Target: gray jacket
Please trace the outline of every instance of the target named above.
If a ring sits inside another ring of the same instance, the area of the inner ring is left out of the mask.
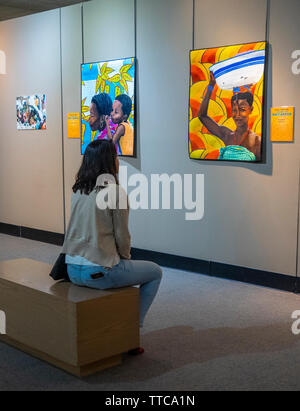
[[[130,255],[131,241],[128,226],[129,208],[127,196],[124,190],[120,186],[113,184],[109,184],[107,188],[102,189],[99,194],[94,190],[89,195],[81,194],[79,190],[72,194],[71,205],[71,214],[63,246],[62,253],[74,256],[78,255],[84,257],[90,261],[99,265],[110,268],[119,263],[121,259],[130,259]],[[99,195],[105,196],[107,206],[106,209],[99,209]]]

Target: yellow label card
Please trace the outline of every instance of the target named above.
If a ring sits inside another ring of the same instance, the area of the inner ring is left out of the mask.
[[[67,130],[68,138],[76,138],[80,139],[80,113],[67,113]]]
[[[294,130],[294,107],[272,107],[271,110],[271,141],[276,142],[293,142]]]

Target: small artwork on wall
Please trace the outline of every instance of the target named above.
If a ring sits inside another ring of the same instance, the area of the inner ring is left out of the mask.
[[[42,130],[46,129],[46,122],[47,118],[46,113],[46,98],[45,94],[17,97],[16,102],[17,126],[17,130],[26,130],[30,129],[37,130]]]
[[[135,156],[135,137],[134,133],[135,111],[134,107],[135,89],[135,58],[126,58],[122,59],[84,64],[81,67],[81,153],[84,154],[86,148],[89,143],[97,139],[112,139],[116,147],[118,155],[125,156]],[[95,127],[93,123],[93,118],[100,122]],[[97,119],[97,113],[101,114],[98,120]]]
[[[262,140],[264,136],[263,112],[264,108],[264,85],[266,61],[266,42],[257,42],[245,44],[197,50],[190,51],[190,89],[189,112],[189,154],[191,159],[212,160],[247,161],[262,161]]]

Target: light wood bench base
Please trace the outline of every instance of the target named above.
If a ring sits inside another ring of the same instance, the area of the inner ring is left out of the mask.
[[[122,354],[139,346],[139,290],[135,287],[129,287],[103,291],[75,285],[71,283],[62,282],[56,283],[48,276],[52,266],[34,260],[24,259],[0,261],[0,310],[4,312],[6,317],[6,335],[0,335],[0,340],[33,356],[43,360],[72,374],[80,377],[89,375],[101,370],[121,364]]]
[[[95,373],[121,364],[122,362],[122,354],[118,355],[86,365],[79,367],[73,366],[62,361],[60,361],[40,351],[27,346],[12,339],[4,335],[0,335],[0,341],[9,345],[23,352],[48,363],[69,373],[78,377],[85,377],[91,375]]]

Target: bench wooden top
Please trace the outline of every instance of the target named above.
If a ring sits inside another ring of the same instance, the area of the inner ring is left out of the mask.
[[[138,292],[138,289],[131,287],[121,288],[113,290],[107,290],[103,291],[84,287],[80,287],[71,283],[65,282],[55,282],[49,275],[52,268],[52,265],[31,259],[20,259],[0,261],[0,285],[6,282],[15,284],[29,288],[52,296],[61,299],[66,300],[73,303],[77,303],[102,297],[111,296],[117,292],[132,293]]]

